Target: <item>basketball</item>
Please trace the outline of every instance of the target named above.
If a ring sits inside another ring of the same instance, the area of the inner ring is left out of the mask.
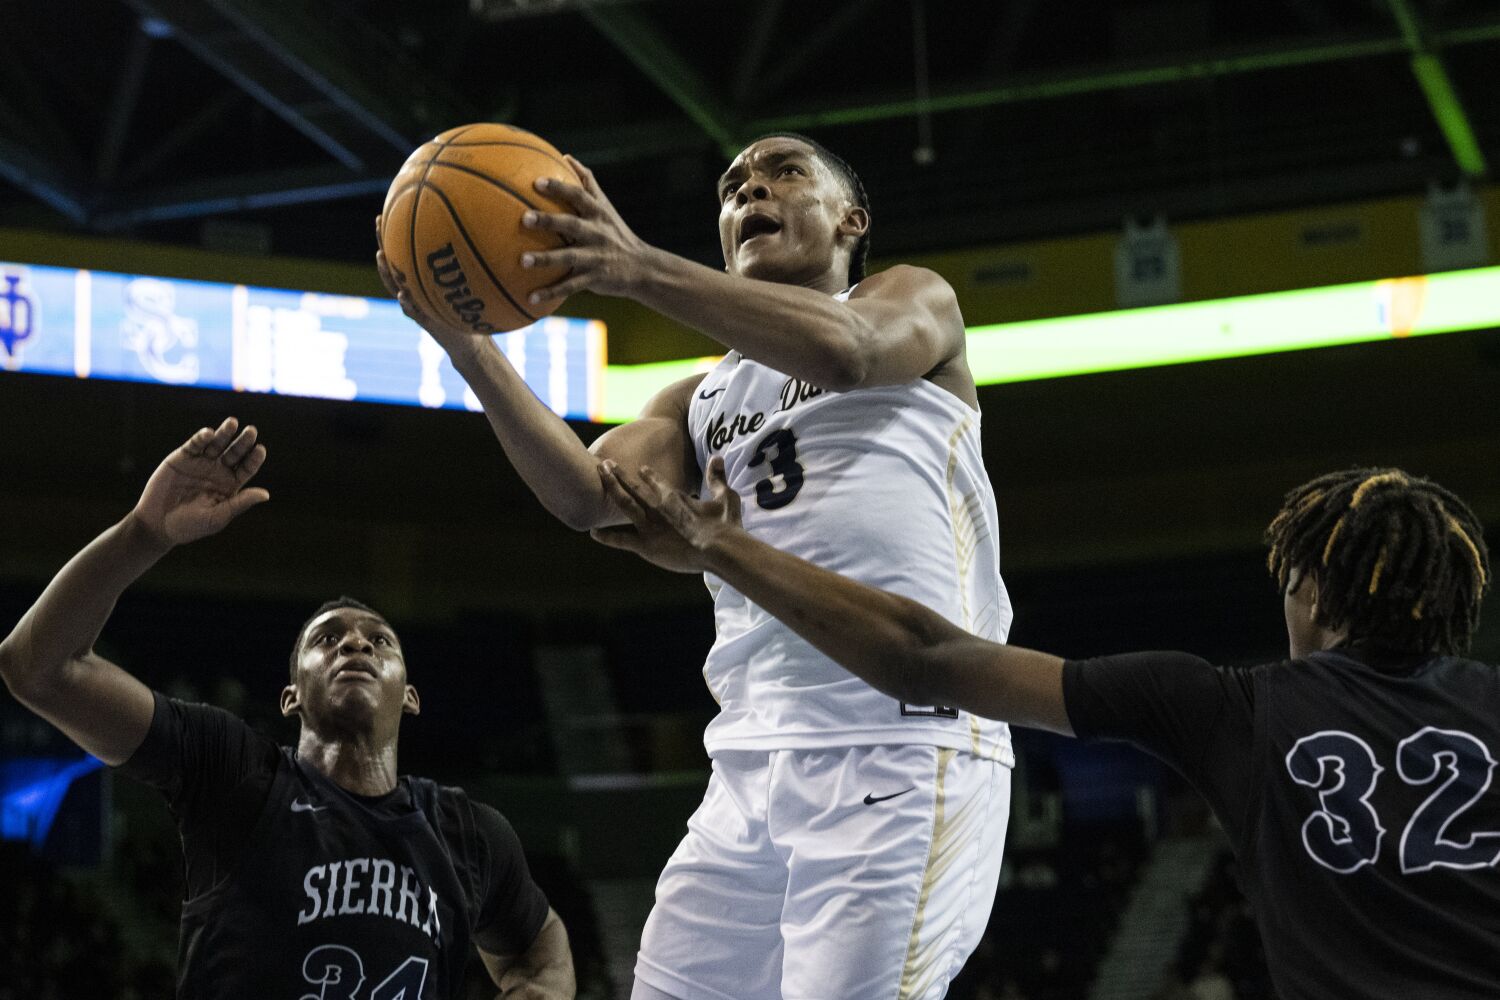
[[[554,146],[532,133],[503,124],[477,123],[447,130],[413,151],[392,182],[384,202],[381,241],[388,262],[406,276],[406,284],[418,306],[432,318],[459,329],[484,334],[518,329],[554,311],[560,300],[533,306],[527,300],[533,291],[564,279],[567,268],[521,268],[523,252],[555,250],[564,241],[555,233],[521,227],[524,211],[567,212],[569,207],[536,191],[534,181],[545,176],[577,184],[578,178]]]

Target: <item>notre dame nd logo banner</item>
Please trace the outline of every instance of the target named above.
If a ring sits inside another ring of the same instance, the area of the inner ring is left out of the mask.
[[[15,358],[19,347],[34,335],[35,329],[35,312],[33,299],[21,291],[22,275],[2,275],[0,281],[5,285],[0,291],[0,347],[9,358]]]

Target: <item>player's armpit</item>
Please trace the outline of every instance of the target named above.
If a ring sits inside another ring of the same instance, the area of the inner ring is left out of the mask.
[[[649,465],[660,477],[669,481],[672,488],[693,494],[699,488],[701,475],[688,426],[688,413],[692,396],[705,376],[695,375],[663,388],[646,404],[637,420],[610,430],[595,441],[589,450],[597,460],[609,459],[629,470]],[[598,523],[586,526],[592,528],[627,523],[629,519],[609,502],[608,512]]]
[[[501,990],[501,997],[529,1000],[572,1000],[576,995],[576,985],[570,947],[565,927],[557,913],[549,908],[546,918],[534,941],[523,953],[513,956],[496,955],[479,947],[479,954],[492,980]]]
[[[965,330],[962,316],[952,287],[934,271],[900,264],[865,279],[851,292],[847,305],[860,318],[859,334],[852,348],[854,355],[850,368],[851,388],[899,384],[930,375],[963,354]]]

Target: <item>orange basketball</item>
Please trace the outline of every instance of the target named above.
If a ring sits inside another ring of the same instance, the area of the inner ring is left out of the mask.
[[[554,311],[560,300],[532,306],[527,300],[534,290],[556,283],[567,275],[567,268],[522,269],[520,259],[523,252],[553,250],[564,243],[554,232],[522,228],[521,217],[525,211],[568,212],[569,207],[536,191],[534,180],[545,176],[576,184],[579,179],[555,147],[532,133],[503,124],[479,123],[450,129],[418,148],[407,160],[391,184],[384,204],[381,239],[388,262],[403,273],[417,305],[429,316],[452,327],[481,334],[518,329]]]

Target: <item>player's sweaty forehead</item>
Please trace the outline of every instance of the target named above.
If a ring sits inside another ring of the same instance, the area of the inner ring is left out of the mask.
[[[744,179],[750,172],[752,166],[760,168],[764,172],[768,172],[788,160],[815,163],[815,169],[823,169],[815,150],[805,142],[787,137],[772,137],[754,143],[739,153],[719,179],[716,191],[722,192],[727,184]]]

